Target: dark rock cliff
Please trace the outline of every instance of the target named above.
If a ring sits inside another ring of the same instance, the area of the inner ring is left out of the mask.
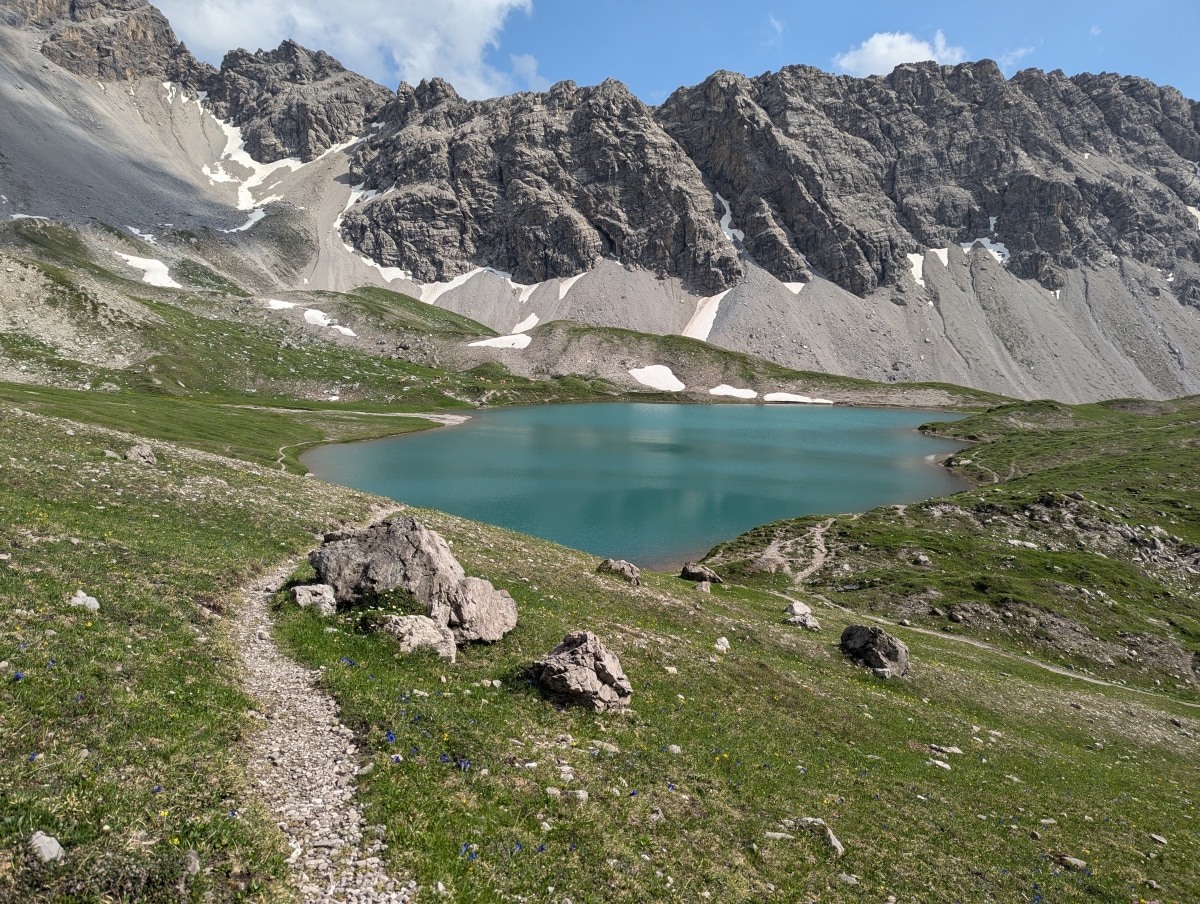
[[[542,94],[526,93],[480,102],[465,102],[443,80],[413,86],[401,85],[394,102],[379,115],[386,126],[362,145],[353,161],[353,179],[387,194],[350,212],[343,231],[354,244],[380,263],[409,270],[419,282],[446,280],[481,265],[512,273],[522,283],[580,274],[606,257],[665,276],[676,276],[700,290],[714,294],[733,285],[742,273],[737,253],[718,227],[717,203],[698,169],[674,140],[660,129],[651,111],[617,81],[582,89],[567,81]]]
[[[371,121],[394,96],[390,90],[345,69],[336,59],[321,51],[311,51],[289,40],[273,51],[234,50],[225,56],[220,71],[206,83],[210,102],[218,118],[229,120],[242,127],[248,153],[260,162],[272,162],[289,156],[311,161],[332,146],[365,133]]]
[[[792,67],[752,79],[720,71],[697,87],[678,90],[655,114],[660,123],[682,146],[715,188],[731,201],[752,257],[781,280],[795,275],[801,255],[837,284],[860,295],[897,281],[907,253],[985,238],[1007,245],[1012,273],[1057,289],[1063,284],[1062,272],[1117,254],[1169,269],[1177,258],[1200,262],[1200,233],[1186,207],[1200,204],[1200,182],[1193,161],[1200,160],[1200,107],[1172,89],[1110,74],[1067,77],[1060,72],[1023,71],[1007,81],[992,62],[947,67],[930,63],[899,66],[890,76],[861,79],[831,75],[809,67]]]

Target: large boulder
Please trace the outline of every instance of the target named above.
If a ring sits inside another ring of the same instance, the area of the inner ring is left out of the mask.
[[[887,678],[905,675],[909,670],[909,656],[907,646],[901,641],[876,626],[850,625],[843,632],[840,643],[842,652],[852,657],[861,664],[872,669],[877,677]]]
[[[426,648],[434,649],[439,657],[452,663],[456,660],[456,638],[449,628],[425,616],[387,616],[380,626],[382,632],[396,638],[400,653],[409,653]]]
[[[640,569],[631,563],[623,560],[614,560],[610,558],[605,560],[597,567],[596,572],[602,574],[610,574],[621,578],[634,586],[640,586]]]
[[[543,661],[536,663],[534,668],[538,683],[547,694],[567,702],[588,705],[598,712],[621,709],[629,704],[632,694],[632,687],[616,656],[604,646],[591,631],[570,633]]]
[[[724,583],[716,572],[704,565],[693,562],[689,562],[684,565],[679,576],[682,579],[697,582],[708,582],[718,584]]]
[[[427,607],[427,616],[439,625],[450,627],[459,644],[474,641],[495,642],[517,625],[516,603],[507,592],[480,578],[468,578],[444,539],[410,516],[356,529],[342,530],[326,536],[326,542],[308,555],[320,581],[330,585],[338,602],[343,603],[401,588]]]

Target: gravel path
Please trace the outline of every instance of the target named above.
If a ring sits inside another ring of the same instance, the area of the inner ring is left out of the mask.
[[[360,755],[351,731],[339,723],[336,703],[315,686],[318,675],[285,656],[272,639],[268,601],[296,565],[291,561],[242,590],[244,599],[232,628],[243,657],[246,689],[258,702],[264,726],[250,741],[249,773],[293,851],[288,859],[303,902],[354,902],[358,904],[400,904],[414,899],[418,886],[388,877],[382,862],[382,827],[367,827],[355,802],[354,780]]]

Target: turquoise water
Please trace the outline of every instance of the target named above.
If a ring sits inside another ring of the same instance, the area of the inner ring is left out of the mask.
[[[667,569],[706,552],[713,546],[759,524],[804,514],[861,511],[880,505],[913,502],[962,489],[964,484],[931,461],[961,446],[915,433],[921,423],[955,416],[925,411],[829,407],[738,405],[587,404],[477,412],[465,425],[383,440],[317,448],[303,455],[303,463],[322,479],[523,532],[606,557],[623,558],[647,567]]]

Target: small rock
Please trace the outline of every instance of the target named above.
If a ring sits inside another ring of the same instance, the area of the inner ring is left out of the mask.
[[[877,677],[886,678],[905,675],[909,670],[909,656],[907,646],[901,641],[875,626],[849,625],[843,632],[840,643],[842,652],[854,658],[862,665],[872,669]]]
[[[72,607],[82,607],[94,612],[100,610],[100,605],[97,599],[87,594],[82,589],[78,589],[68,602]]]
[[[611,559],[606,559],[597,567],[596,572],[602,574],[610,574],[618,577],[626,581],[635,587],[640,586],[640,568],[624,560],[615,560]]]
[[[61,845],[55,837],[50,836],[39,830],[32,835],[29,844],[36,856],[44,863],[54,862],[65,858],[65,852]]]
[[[1071,856],[1062,855],[1055,858],[1058,863],[1068,869],[1075,871],[1080,871],[1086,869],[1087,862]]]
[[[1052,818],[1047,818],[1039,821],[1039,824],[1044,827],[1047,827],[1057,825],[1057,821]]]
[[[401,653],[411,653],[421,649],[433,649],[441,659],[452,663],[456,661],[457,647],[454,634],[448,627],[425,616],[413,615],[411,616],[386,616],[381,625],[382,632],[396,639],[398,648]]]
[[[794,836],[784,832],[766,831],[763,836],[769,840],[794,840]]]
[[[587,802],[589,798],[589,793],[585,790],[572,790],[567,792],[568,797],[572,797],[581,802]]]
[[[200,859],[197,851],[193,850],[188,850],[185,856],[185,864],[184,868],[187,875],[194,876],[200,872]]]
[[[1030,838],[1033,840],[1041,840],[1041,835],[1038,831],[1034,830],[1030,832]]]
[[[368,763],[360,768],[357,773],[360,777],[365,776],[371,773],[374,769],[374,763]]]
[[[963,751],[959,748],[955,746],[943,746],[935,744],[931,744],[930,749],[935,752],[950,755],[962,755]]]
[[[838,879],[847,885],[858,886],[859,881],[856,875],[844,873],[838,873]]]
[[[845,849],[830,827],[820,818],[804,817],[794,821],[796,827],[805,829],[823,836],[828,846],[833,850],[835,858],[843,855]]]
[[[125,453],[125,459],[138,464],[149,466],[153,466],[157,463],[155,455],[151,447],[145,444],[141,444],[130,447]]]
[[[930,759],[926,761],[928,765],[932,765],[946,771],[951,771],[952,768],[949,763],[941,760],[934,759]]]
[[[787,618],[785,621],[786,624],[797,626],[813,632],[818,632],[822,629],[819,622],[812,614],[802,614]]]
[[[785,611],[785,615],[790,616],[802,616],[811,614],[811,607],[802,602],[796,601],[791,601]]]
[[[682,754],[682,748],[678,745],[672,744],[667,747],[667,752],[673,755],[678,755]]]
[[[547,787],[545,790],[546,795],[552,798],[559,798],[562,793],[561,789],[554,787]]]
[[[600,741],[596,741],[592,744],[598,749],[611,754],[618,754],[620,751],[618,746],[607,742]]]
[[[1164,837],[1158,834],[1150,833],[1149,836],[1151,840],[1160,845],[1164,846],[1168,844],[1168,840]]]
[[[924,554],[920,554],[913,559],[913,564],[921,566],[927,566],[931,564],[931,560],[930,557]]]
[[[669,674],[674,675],[678,673],[678,669],[673,666],[666,666],[665,669],[666,673]]]
[[[333,587],[327,584],[314,584],[294,587],[291,592],[294,602],[301,608],[314,607],[321,616],[330,616],[336,613],[337,605]]]
[[[717,573],[708,567],[698,563],[690,562],[684,565],[679,576],[682,579],[697,582],[707,581],[713,584],[719,584],[724,582]]]
[[[706,580],[705,581],[701,581],[696,584],[696,590],[703,593],[711,593],[712,583]]]
[[[730,641],[725,637],[723,636],[718,638],[713,647],[720,653],[727,653],[730,649]]]
[[[573,702],[589,705],[597,712],[622,709],[628,705],[632,696],[632,686],[615,655],[605,647],[590,630],[566,634],[562,643],[552,650],[545,659],[534,665],[538,683],[548,694]]]

